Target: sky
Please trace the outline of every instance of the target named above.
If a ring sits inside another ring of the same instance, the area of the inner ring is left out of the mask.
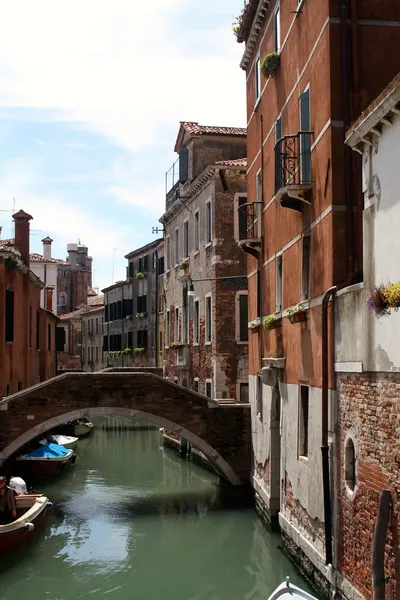
[[[233,16],[239,13],[244,0],[68,0],[0,0],[0,223],[3,227],[2,238],[10,237],[13,205],[31,214],[31,252],[42,252],[41,240],[49,234],[53,239],[52,256],[65,259],[67,243],[79,241],[88,246],[93,260],[93,286],[101,289],[125,276],[125,254],[155,239],[152,228],[158,225],[165,206],[165,174],[177,157],[173,151],[180,121],[194,121],[208,125],[245,126],[245,74],[238,66],[245,46],[237,44],[231,28]]]

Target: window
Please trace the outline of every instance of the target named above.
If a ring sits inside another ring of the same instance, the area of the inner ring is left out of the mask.
[[[161,256],[158,260],[158,274],[159,276],[164,274],[164,256]]]
[[[200,341],[200,313],[199,300],[195,300],[194,305],[194,343],[199,345]]]
[[[240,383],[240,397],[239,399],[241,403],[249,403],[249,387],[248,383]]]
[[[103,351],[107,352],[108,350],[108,336],[104,335],[106,336],[103,336]]]
[[[5,396],[9,396],[11,393],[11,388],[10,384],[7,384],[6,387],[5,392]]]
[[[18,381],[17,386],[17,390],[18,392],[22,390],[22,382],[20,381]]]
[[[182,340],[184,344],[187,344],[189,340],[189,328],[188,309],[188,305],[184,304],[182,308]]]
[[[159,313],[163,313],[164,311],[164,294],[162,293],[160,293],[158,299],[158,309]]]
[[[95,361],[98,362],[99,360],[99,350],[97,344],[95,347]]]
[[[184,241],[184,258],[188,258],[189,256],[189,223],[190,222],[186,221],[183,224],[183,228],[184,228],[183,232],[184,236],[183,243]]]
[[[147,295],[141,295],[143,296],[138,296],[137,301],[137,313],[139,314],[143,314],[147,313]]]
[[[274,18],[274,46],[275,52],[279,53],[281,49],[281,41],[280,20],[280,9],[279,6],[275,13]]]
[[[206,206],[206,221],[205,225],[206,235],[206,241],[205,239],[206,244],[207,244],[211,243],[212,239],[212,222],[211,205],[211,201],[207,201]]]
[[[352,439],[348,438],[345,448],[345,478],[346,486],[352,491],[354,491],[356,484],[356,456],[354,443]]]
[[[30,304],[29,311],[29,345],[32,349],[32,307]]]
[[[167,270],[170,270],[171,264],[171,251],[170,236],[167,236],[166,241],[166,266]]]
[[[157,264],[157,252],[154,252],[152,255],[152,270],[156,270]]]
[[[179,180],[180,184],[184,184],[188,180],[189,176],[189,152],[188,148],[182,148],[179,153]]]
[[[168,347],[170,344],[170,310],[167,311],[166,324],[166,330],[165,334],[166,340],[166,346]]]
[[[179,319],[179,307],[175,308],[175,312],[174,331],[174,341],[179,341],[179,337],[180,329],[179,324],[180,326]]]
[[[311,127],[310,114],[310,91],[308,87],[300,97],[300,128],[301,132],[300,139],[300,165],[301,183],[307,183],[311,182],[311,137],[309,132]]]
[[[48,337],[48,351],[51,351],[52,344],[51,339],[51,324],[48,324]]]
[[[179,263],[180,257],[179,238],[179,229],[176,229],[175,232],[175,265],[178,265]]]
[[[196,378],[195,377],[194,382],[193,388],[194,392],[198,393],[199,391],[199,380],[200,379]]]
[[[133,261],[130,261],[128,264],[128,276],[129,278],[133,278],[134,274],[134,265]]]
[[[302,263],[302,299],[306,300],[310,298],[310,291],[311,269],[311,236],[309,235],[303,237]]]
[[[39,350],[40,348],[40,311],[41,310],[37,309],[36,316],[36,349]]]
[[[262,179],[261,170],[259,170],[256,175],[256,202],[258,203],[262,202]]]
[[[197,210],[194,215],[194,250],[196,253],[199,249],[200,245],[200,226],[199,211]]]
[[[248,293],[237,293],[237,308],[236,321],[238,326],[237,337],[237,341],[242,342],[248,342]]]
[[[140,257],[138,263],[138,271],[143,273],[147,273],[148,271],[148,255],[147,255]]]
[[[210,398],[212,398],[212,380],[206,380],[205,384],[206,388],[206,393],[205,395]]]
[[[206,343],[211,343],[212,335],[212,302],[210,294],[209,296],[206,296],[206,332],[205,330],[206,338]]]
[[[283,282],[283,255],[281,255],[276,258],[276,311],[282,311],[282,304]]]
[[[235,231],[235,240],[243,240],[247,238],[247,195],[241,195],[237,197],[236,201],[235,220],[236,218]]]
[[[309,419],[309,387],[304,385],[300,385],[300,395],[299,418],[299,456],[308,457],[308,441]]]
[[[141,330],[137,331],[137,347],[146,349],[147,348],[147,344],[148,334],[147,330]]]
[[[63,292],[62,291],[59,295],[59,305],[61,306],[65,306],[66,304],[66,294]]]
[[[282,137],[282,120],[280,116],[276,121],[275,124],[275,142],[278,142]]]
[[[86,361],[86,347],[82,347],[82,362],[85,363]]]
[[[163,351],[163,333],[161,330],[159,333],[159,353],[162,353]]]
[[[96,317],[95,321],[96,333],[99,333],[99,321],[97,317]]]
[[[256,103],[260,96],[261,90],[261,68],[260,55],[258,55],[255,62],[255,102],[256,100]]]
[[[14,340],[14,291],[10,290],[11,289],[6,289],[5,296],[5,305],[6,303],[5,310],[5,339],[6,343],[12,343]]]

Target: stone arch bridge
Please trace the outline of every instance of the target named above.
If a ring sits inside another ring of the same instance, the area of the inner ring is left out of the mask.
[[[58,425],[83,416],[98,415],[118,415],[144,419],[169,429],[186,439],[205,454],[210,462],[223,477],[236,487],[249,482],[251,467],[251,422],[249,405],[210,399],[166,380],[149,370],[117,372],[110,370],[96,373],[68,372],[0,400],[0,465],[32,439]]]

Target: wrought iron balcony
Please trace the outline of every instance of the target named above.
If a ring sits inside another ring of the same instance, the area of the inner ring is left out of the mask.
[[[244,251],[256,257],[258,256],[261,251],[262,231],[261,227],[262,221],[262,202],[255,202],[238,205],[239,245]]]
[[[284,136],[278,140],[275,146],[275,192],[277,201],[284,207],[301,212],[302,208],[305,204],[310,204],[310,193],[312,188],[311,169],[311,137],[314,132],[308,131],[301,131],[294,135]]]

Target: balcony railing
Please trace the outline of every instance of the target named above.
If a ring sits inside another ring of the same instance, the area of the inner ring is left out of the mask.
[[[304,202],[308,202],[306,194],[312,187],[311,170],[311,137],[314,132],[308,131],[301,131],[294,135],[284,136],[278,140],[275,146],[275,192],[278,200],[282,205],[299,211],[299,203]]]
[[[255,256],[256,256],[261,248],[261,242],[262,232],[261,228],[262,218],[262,202],[253,202],[239,205],[238,212],[239,244],[243,250]]]
[[[179,196],[180,179],[179,164],[179,157],[166,173],[165,178],[166,205],[167,210]]]

